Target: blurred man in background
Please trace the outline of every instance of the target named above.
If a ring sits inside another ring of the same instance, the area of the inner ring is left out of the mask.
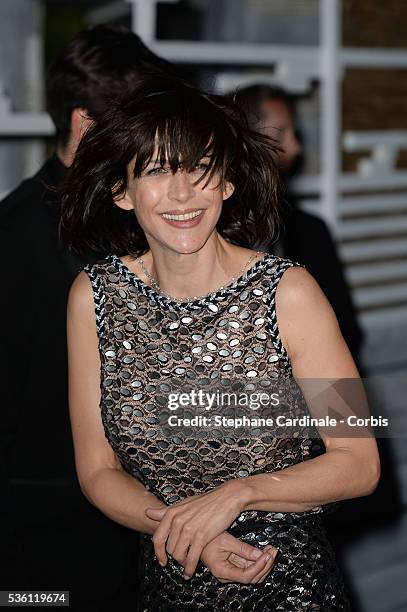
[[[84,259],[76,256],[59,241],[57,233],[58,214],[55,190],[72,161],[84,130],[109,106],[110,100],[151,73],[175,73],[171,65],[151,52],[135,34],[125,28],[113,26],[97,26],[79,34],[69,42],[48,71],[46,87],[47,108],[56,128],[56,150],[35,176],[25,181],[0,204],[0,246],[3,265],[0,311],[3,323],[1,368],[2,412],[0,423],[3,488],[1,492],[4,518],[2,522],[4,571],[0,572],[2,589],[62,589],[71,591],[71,608],[77,610],[106,610],[126,602],[136,585],[137,578],[133,561],[137,551],[136,535],[107,518],[84,498],[77,483],[68,408],[66,337],[66,304],[69,287],[82,266],[99,258],[100,254],[90,252]]]
[[[290,191],[290,179],[294,173],[302,153],[302,146],[297,133],[295,105],[292,97],[282,89],[259,84],[238,90],[234,99],[244,110],[252,127],[276,140],[281,150],[278,161],[280,172],[285,190],[282,216],[284,223],[281,236],[272,246],[264,245],[275,254],[303,263],[319,284],[334,309],[342,332],[362,377],[360,358],[363,336],[345,277],[343,267],[337,253],[336,245],[326,224],[322,219],[300,209],[295,197]]]

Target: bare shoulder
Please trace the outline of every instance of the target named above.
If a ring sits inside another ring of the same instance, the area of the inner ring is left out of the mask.
[[[275,300],[276,314],[281,341],[289,356],[293,367],[294,375],[305,378],[310,377],[330,377],[337,378],[357,377],[358,373],[349,350],[343,337],[333,308],[315,278],[304,267],[290,267],[283,274],[277,287]]]
[[[276,303],[278,302],[282,310],[292,310],[300,307],[305,309],[307,306],[315,306],[316,301],[324,303],[328,301],[327,300],[319,285],[315,279],[304,267],[298,266],[291,266],[283,274],[278,284],[276,292]]]
[[[93,312],[93,291],[89,276],[85,271],[81,271],[74,280],[70,288],[68,300],[68,312],[75,315],[82,316],[88,315]]]
[[[98,335],[96,322],[95,307],[92,284],[88,275],[85,271],[81,271],[72,283],[69,294],[67,309],[67,326],[68,346],[70,350],[70,360],[81,358],[85,358],[89,361],[94,358],[97,359],[97,339]]]
[[[277,286],[275,303],[276,313],[281,340],[287,350],[292,356],[303,342],[307,343],[310,336],[322,338],[331,335],[340,335],[339,325],[331,305],[314,277],[304,268],[304,267],[294,266],[287,269],[283,274]]]

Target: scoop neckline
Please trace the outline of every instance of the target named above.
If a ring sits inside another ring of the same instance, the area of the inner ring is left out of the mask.
[[[259,259],[247,270],[232,282],[223,286],[223,289],[218,289],[194,300],[177,301],[172,299],[161,293],[154,288],[143,281],[137,274],[130,270],[117,254],[109,254],[107,257],[113,264],[116,270],[123,276],[128,279],[132,280],[135,285],[141,290],[144,295],[152,296],[157,301],[176,307],[186,308],[201,305],[209,300],[217,300],[221,296],[232,291],[242,282],[248,279],[255,273],[262,263],[271,258],[272,254],[265,252],[263,256]]]

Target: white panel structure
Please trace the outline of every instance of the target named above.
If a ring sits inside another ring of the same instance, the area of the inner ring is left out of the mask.
[[[321,46],[320,57],[321,71],[320,75],[321,91],[321,176],[320,195],[323,205],[321,212],[335,234],[337,234],[337,208],[336,203],[338,195],[338,175],[340,171],[340,149],[338,145],[340,130],[340,115],[341,111],[340,98],[340,70],[338,53],[341,33],[341,10],[340,1],[320,1]]]

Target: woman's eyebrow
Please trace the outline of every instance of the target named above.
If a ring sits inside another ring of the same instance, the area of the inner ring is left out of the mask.
[[[147,165],[147,167],[158,165],[162,166],[161,165],[163,164],[161,164],[159,159],[154,159],[156,160],[151,160]],[[168,163],[166,159],[164,162],[164,164]]]
[[[160,159],[156,158],[155,160],[150,160],[147,165],[146,168],[158,166],[166,165],[170,164],[168,160],[164,160],[164,164],[161,164]],[[199,162],[209,162],[211,161],[211,157],[207,155],[203,155],[199,160]]]

